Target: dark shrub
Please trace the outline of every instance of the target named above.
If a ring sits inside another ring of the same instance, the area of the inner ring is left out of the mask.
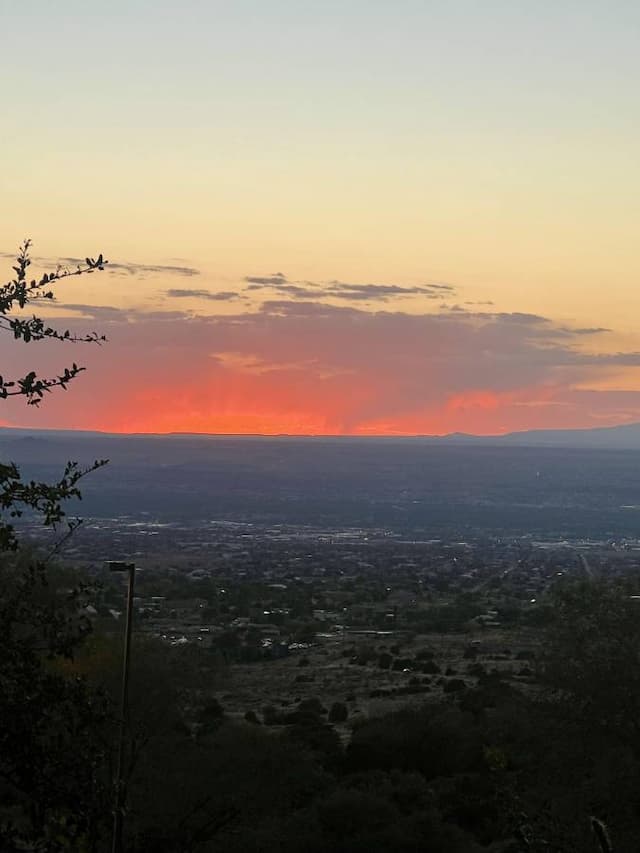
[[[269,726],[278,724],[280,721],[280,717],[276,708],[272,705],[268,705],[263,707],[262,711],[263,721],[265,725]]]
[[[470,771],[482,766],[482,735],[471,715],[463,712],[455,706],[444,706],[428,704],[419,709],[404,708],[392,713],[365,721],[355,729],[346,753],[347,770],[352,772],[377,769],[389,771],[395,769],[420,772],[428,779]]]
[[[340,723],[346,721],[348,717],[348,709],[345,703],[341,702],[334,702],[330,709],[328,719],[330,723]]]
[[[316,697],[309,697],[311,698],[304,699],[299,702],[298,709],[299,711],[315,713],[321,715],[327,713],[327,709],[322,704],[320,700]]]

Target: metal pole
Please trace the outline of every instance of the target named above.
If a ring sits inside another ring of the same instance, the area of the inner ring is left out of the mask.
[[[126,568],[129,572],[127,602],[122,680],[119,735],[115,781],[115,799],[112,846],[112,853],[122,853],[123,847],[122,842],[124,798],[123,775],[124,752],[126,736],[128,709],[128,692],[129,670],[133,607],[135,572],[135,564],[126,564]]]

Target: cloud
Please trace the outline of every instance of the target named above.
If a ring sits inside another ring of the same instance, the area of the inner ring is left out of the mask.
[[[186,277],[200,276],[200,270],[189,266],[180,266],[156,264],[148,264],[109,260],[109,264],[106,268],[110,272],[119,271],[145,278],[147,278],[151,275],[166,275]],[[79,263],[83,263],[85,259],[69,258],[61,258],[60,261],[64,264],[70,264],[75,265]]]
[[[298,298],[306,298],[315,299],[324,295],[318,289],[312,286],[306,286],[287,283],[275,286],[253,283],[246,288],[247,291],[255,291],[262,290],[266,287],[280,294],[291,296]]]
[[[629,367],[636,366],[640,366],[640,352],[620,352],[609,354],[585,354],[581,353],[578,358],[580,364],[592,364],[604,367],[608,365],[616,365]]]
[[[261,313],[265,315],[270,315],[286,317],[303,316],[309,316],[319,318],[328,318],[334,316],[338,317],[343,317],[350,313],[354,315],[364,313],[358,309],[352,307],[338,306],[330,305],[309,300],[300,302],[294,302],[283,300],[266,300],[261,307]]]
[[[101,306],[89,305],[82,303],[70,303],[59,307],[65,320],[66,325],[68,325],[66,314],[69,310],[75,314],[80,314],[83,318],[97,320],[101,322],[122,321],[126,321],[126,313],[121,309],[111,306]]]
[[[164,295],[171,298],[197,298],[215,301],[229,301],[243,298],[238,293],[231,291],[224,291],[214,292],[204,289],[179,289],[173,288],[164,291]]]
[[[611,329],[603,327],[568,328],[560,327],[559,330],[572,335],[582,335],[586,336],[600,334],[613,331]]]
[[[131,311],[108,306],[72,305],[83,317],[64,318],[65,328],[84,330],[88,317],[110,338],[107,347],[74,349],[73,359],[89,367],[69,396],[52,395],[33,423],[124,431],[313,432],[360,434],[381,433],[497,432],[536,427],[586,426],[640,418],[640,392],[615,390],[616,377],[640,368],[640,352],[585,352],[585,333],[536,314],[470,311],[412,314],[388,310],[371,311],[352,304],[338,305],[309,300],[269,299],[254,313],[200,316],[185,312]],[[15,363],[16,351],[28,367],[34,352],[24,354],[0,339],[0,357]],[[44,347],[48,363],[68,362],[66,348]],[[26,423],[37,415],[10,407],[15,423]]]
[[[279,272],[266,276],[246,276],[244,281],[252,285],[256,285],[260,287],[269,287],[273,286],[276,287],[280,285],[286,284],[287,280],[286,276],[283,273]]]
[[[180,320],[189,320],[192,314],[180,311],[149,311],[132,308],[120,308],[112,306],[102,306],[79,303],[68,303],[63,306],[55,306],[62,313],[58,315],[65,319],[65,325],[72,325],[75,318],[66,316],[67,311],[81,314],[83,318],[96,320],[105,323],[137,323],[164,322]]]
[[[329,283],[329,287],[325,289],[326,295],[341,299],[352,300],[380,300],[385,301],[393,297],[403,297],[417,295],[424,295],[431,299],[442,298],[443,293],[453,292],[453,287],[441,285],[426,285],[406,286],[394,284],[352,284],[336,281]]]
[[[167,265],[159,264],[139,263],[109,259],[108,265],[104,269],[113,274],[128,274],[146,278],[152,275],[165,275],[191,277],[201,275],[199,270],[190,266]],[[48,268],[67,267],[76,267],[85,263],[85,258],[65,256],[55,257],[32,256],[32,261]],[[14,259],[17,253],[13,252],[0,251],[0,257]],[[97,257],[98,252],[92,255]]]
[[[455,292],[455,288],[450,284],[434,283],[415,285],[383,284],[369,283],[361,284],[332,280],[324,282],[301,281],[291,282],[282,272],[267,276],[248,276],[243,280],[248,284],[247,291],[256,291],[268,289],[295,299],[336,299],[350,301],[380,301],[385,302],[393,298],[405,298],[420,295],[429,299],[440,299]]]
[[[498,319],[502,322],[511,324],[526,325],[532,325],[536,326],[540,324],[548,324],[552,323],[549,319],[539,315],[519,312],[513,312],[509,313],[505,312],[490,315]]]

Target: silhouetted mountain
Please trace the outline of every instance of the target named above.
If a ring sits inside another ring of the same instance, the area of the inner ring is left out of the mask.
[[[292,436],[284,434],[276,436],[246,435],[228,435],[189,433],[147,434],[120,434],[95,431],[55,430],[46,430],[0,427],[0,453],[13,441],[23,440],[88,442],[87,446],[94,444],[99,445],[104,441],[115,446],[126,442],[132,447],[141,448],[141,442],[176,442],[176,446],[185,442],[202,447],[213,441],[289,441],[319,443],[392,443],[415,442],[478,445],[504,445],[528,447],[545,447],[615,449],[640,450],[640,422],[609,427],[574,429],[549,429],[518,431],[499,435],[476,435],[472,433],[455,432],[442,436],[431,435],[401,436]]]
[[[634,423],[620,426],[573,430],[536,430],[509,434],[503,437],[503,441],[513,445],[528,446],[532,447],[536,446],[586,448],[640,450],[640,423]]]

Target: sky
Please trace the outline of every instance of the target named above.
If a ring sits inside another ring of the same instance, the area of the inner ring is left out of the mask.
[[[1,0],[0,103],[0,281],[10,280],[12,256],[25,236],[33,239],[33,268],[44,270],[101,252],[112,262],[104,273],[72,278],[59,287],[56,305],[33,306],[65,329],[98,331],[109,339],[103,346],[0,343],[1,375],[53,374],[73,360],[88,367],[66,394],[53,394],[37,409],[5,400],[0,418],[3,425],[137,432],[380,434],[502,433],[520,429],[592,427],[640,421],[640,256],[636,229],[640,218],[640,4],[633,2],[486,0],[358,0],[110,1]]]

